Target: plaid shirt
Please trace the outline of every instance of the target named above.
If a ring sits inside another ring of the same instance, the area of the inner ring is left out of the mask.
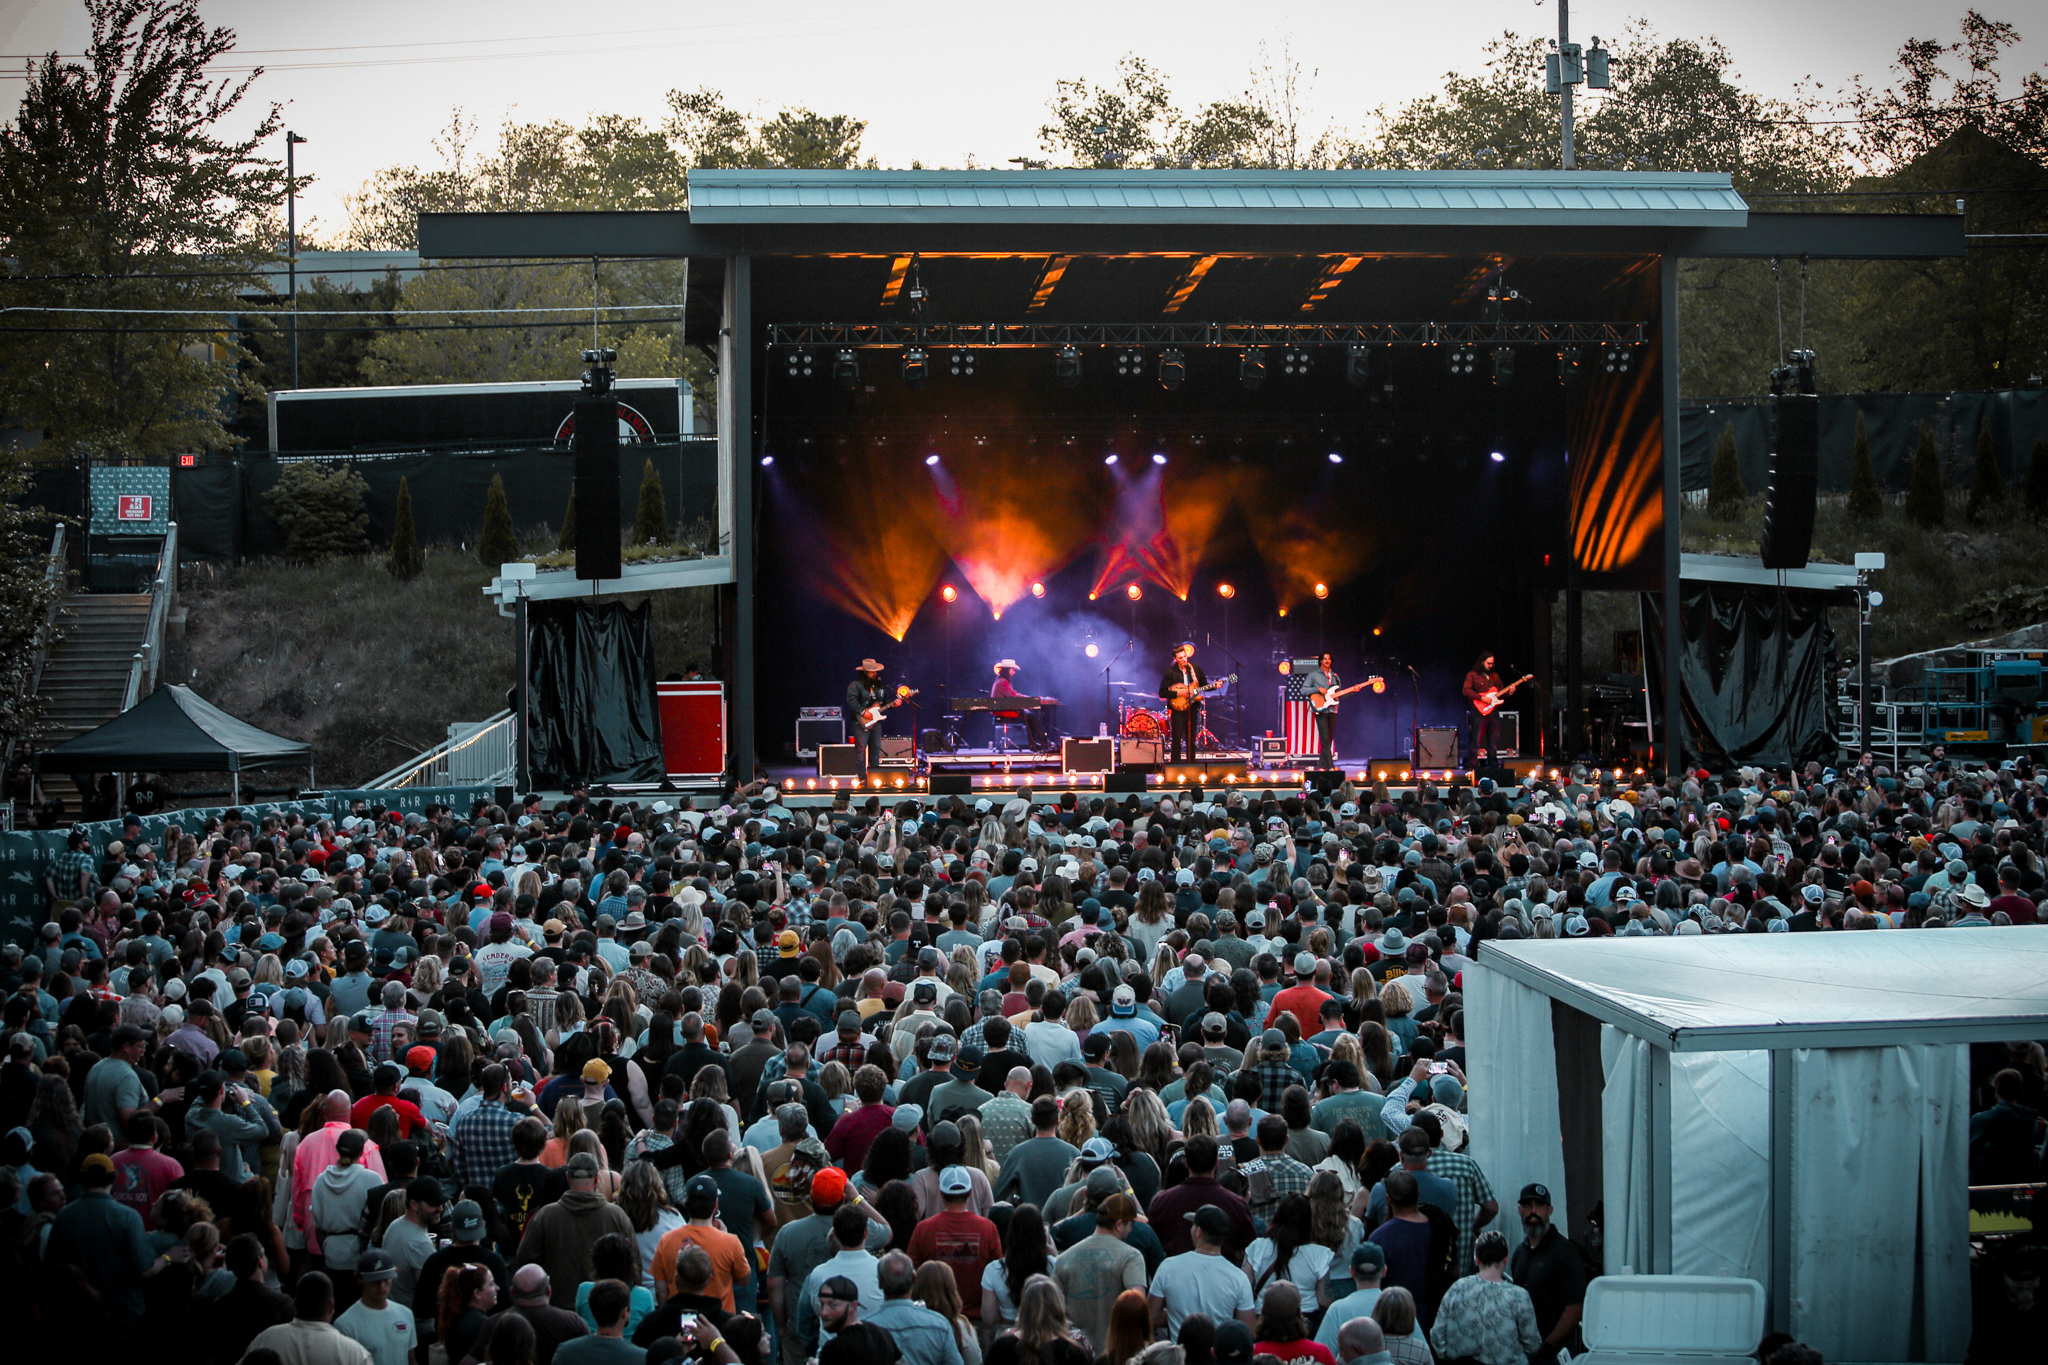
[[[85,874],[86,885],[90,886],[96,861],[91,853],[85,850],[67,849],[54,856],[51,865],[51,876],[59,899],[76,899],[84,894],[80,889],[80,873]]]
[[[1283,1197],[1292,1193],[1307,1193],[1313,1173],[1308,1166],[1283,1153],[1270,1156],[1262,1156],[1238,1168],[1250,1183],[1255,1174],[1263,1172],[1271,1177],[1271,1191],[1262,1197],[1248,1197],[1253,1217],[1269,1223]],[[1254,1183],[1250,1187],[1256,1189],[1258,1184]]]
[[[781,907],[785,914],[785,927],[801,933],[813,924],[813,919],[808,898],[801,898],[793,896]]]
[[[1476,1239],[1475,1222],[1479,1207],[1495,1197],[1487,1179],[1476,1161],[1466,1155],[1437,1148],[1429,1156],[1426,1169],[1450,1183],[1456,1191],[1459,1207],[1447,1211],[1457,1224],[1459,1266],[1473,1264],[1473,1246]]]
[[[851,1043],[836,1043],[819,1055],[820,1066],[836,1061],[845,1066],[849,1072],[857,1071],[867,1060],[870,1050],[877,1041],[871,1036],[863,1033]],[[836,1032],[832,1036],[837,1040]]]
[[[1281,1106],[1281,1098],[1288,1087],[1303,1084],[1302,1078],[1286,1056],[1261,1058],[1252,1069],[1260,1080],[1261,1090],[1258,1107],[1268,1112],[1278,1112]]]
[[[450,1135],[455,1148],[453,1160],[458,1180],[463,1184],[490,1185],[500,1169],[517,1158],[510,1133],[520,1118],[501,1101],[485,1101],[455,1123]]]
[[[959,1047],[962,1051],[969,1047],[979,1048],[985,1053],[989,1050],[985,1038],[988,1019],[980,1019],[970,1025],[960,1036]]]
[[[394,1010],[383,1010],[371,1019],[371,1056],[377,1062],[389,1061],[392,1056],[392,1042],[394,1030],[401,1025],[412,1026],[417,1034],[417,1016],[401,1008]]]

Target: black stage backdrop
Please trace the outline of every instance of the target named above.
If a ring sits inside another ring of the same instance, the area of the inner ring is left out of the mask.
[[[1779,765],[1831,758],[1838,748],[1831,724],[1829,690],[1835,664],[1834,639],[1827,613],[1829,594],[1720,583],[1686,582],[1681,593],[1682,700],[1685,724],[1685,760],[1720,770],[1743,765]],[[1663,697],[1661,674],[1663,615],[1658,594],[1642,595],[1651,697]]]
[[[602,782],[657,782],[664,776],[654,683],[651,603],[630,609],[616,602],[539,602],[529,605],[532,698],[531,731],[533,782],[539,788],[566,788],[575,780]]]

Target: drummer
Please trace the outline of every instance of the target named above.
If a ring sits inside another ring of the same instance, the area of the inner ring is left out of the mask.
[[[1020,720],[1026,725],[1029,747],[1035,751],[1046,747],[1045,729],[1041,712],[1035,708],[1011,712],[997,711],[991,713],[993,720],[1002,723],[1013,723]],[[1013,697],[1024,696],[1013,683],[1020,666],[1014,659],[1004,658],[994,665],[995,679],[990,692],[991,697]]]

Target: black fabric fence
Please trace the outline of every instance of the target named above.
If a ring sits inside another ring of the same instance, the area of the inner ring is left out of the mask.
[[[629,609],[618,602],[550,601],[529,606],[531,705],[529,733],[534,786],[564,790],[575,782],[659,782],[664,774],[655,691],[651,603]]]
[[[1717,771],[1748,764],[1777,765],[1832,759],[1839,748],[1833,731],[1830,695],[1837,663],[1827,610],[1832,594],[1689,580],[1681,585],[1681,703],[1683,711],[1683,759],[1687,767],[1702,764]],[[1661,594],[1641,594],[1647,675],[1654,711],[1661,711],[1664,614]],[[1657,714],[1655,734],[1662,735],[1662,715]]]
[[[1923,423],[1933,429],[1949,487],[1967,487],[1972,479],[1979,429],[1988,421],[1995,451],[2008,485],[2023,479],[2034,441],[2048,438],[2048,390],[2012,390],[1995,392],[1820,394],[1819,490],[1823,494],[1846,494],[1850,483],[1857,416],[1863,414],[1875,473],[1882,489],[1903,493],[1909,483],[1912,457]],[[1681,405],[1681,487],[1688,492],[1708,488],[1716,446],[1724,430],[1733,425],[1743,483],[1751,493],[1762,491],[1768,479],[1769,405],[1766,399],[1692,400]]]

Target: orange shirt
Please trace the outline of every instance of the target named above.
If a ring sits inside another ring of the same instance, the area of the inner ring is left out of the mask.
[[[752,1270],[745,1249],[737,1237],[712,1227],[687,1224],[665,1234],[659,1242],[649,1270],[655,1281],[658,1301],[664,1301],[676,1292],[676,1262],[684,1245],[693,1242],[704,1247],[712,1259],[712,1276],[703,1294],[720,1299],[725,1311],[732,1312],[734,1307],[734,1282],[750,1277]]]

